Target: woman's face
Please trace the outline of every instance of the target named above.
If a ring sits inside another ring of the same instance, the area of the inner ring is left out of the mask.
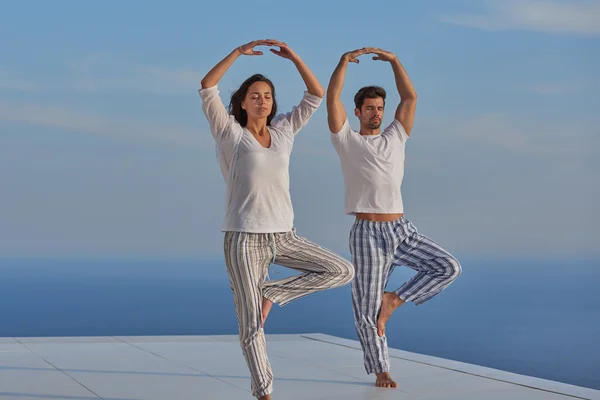
[[[273,100],[271,88],[269,84],[265,82],[260,81],[258,82],[254,82],[249,88],[241,105],[242,109],[245,110],[248,116],[248,120],[265,119],[269,116],[272,110]]]

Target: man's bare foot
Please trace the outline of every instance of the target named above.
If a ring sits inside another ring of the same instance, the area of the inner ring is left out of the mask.
[[[399,387],[397,383],[391,379],[390,374],[387,372],[382,372],[384,373],[380,373],[376,374],[377,377],[376,382],[376,386],[378,387],[395,388]]]
[[[395,310],[404,303],[395,293],[391,292],[384,292],[383,297],[382,304],[380,312],[377,323],[377,328],[378,336],[383,337],[385,334],[385,325]]]
[[[271,400],[271,398],[270,394],[268,395],[266,395],[259,398],[259,400]]]
[[[269,300],[264,297],[263,296],[262,307],[262,325],[263,329],[264,327],[265,322],[273,304],[272,301]],[[270,399],[270,397],[266,398],[264,399]]]

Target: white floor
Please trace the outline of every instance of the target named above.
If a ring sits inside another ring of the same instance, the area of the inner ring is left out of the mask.
[[[6,338],[0,338],[0,399],[131,400],[251,399],[249,375],[236,336],[155,336],[145,337]],[[399,384],[399,389],[378,389],[373,386],[373,377],[366,376],[362,364],[362,355],[358,342],[320,334],[267,335],[269,357],[275,374],[273,398],[282,400],[309,399],[338,400],[394,399],[415,400],[431,399],[490,400],[519,400],[600,399],[600,391],[554,382],[397,350],[391,350],[393,375]]]

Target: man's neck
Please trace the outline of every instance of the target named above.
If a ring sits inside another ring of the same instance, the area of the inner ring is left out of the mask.
[[[380,128],[372,129],[371,129],[367,127],[361,127],[360,132],[361,135],[364,136],[368,136],[379,135],[380,133]]]

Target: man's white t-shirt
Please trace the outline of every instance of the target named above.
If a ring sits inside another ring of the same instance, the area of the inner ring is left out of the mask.
[[[339,133],[331,133],[331,139],[340,159],[344,180],[345,194],[344,209],[346,214],[365,213],[376,213],[391,214],[404,212],[401,190],[401,186],[404,174],[405,148],[406,141],[409,137],[399,120],[395,120],[378,135],[362,135],[351,128],[347,118]]]
[[[256,233],[289,232],[293,227],[294,214],[289,189],[289,163],[295,136],[308,121],[323,99],[305,92],[302,101],[288,113],[276,116],[268,127],[271,138],[271,146],[267,148],[263,147],[250,132],[239,124],[232,115],[228,114],[220,98],[218,88],[215,86],[210,88],[200,89],[199,93],[203,103],[203,110],[210,124],[211,132],[216,143],[221,167],[227,190],[226,203],[226,214],[222,230]]]

